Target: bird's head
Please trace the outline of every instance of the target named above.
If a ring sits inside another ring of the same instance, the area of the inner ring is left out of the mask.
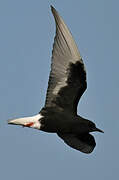
[[[89,122],[88,124],[89,132],[99,131],[98,132],[104,133],[105,132],[100,129],[96,127],[95,123],[94,123],[90,121]]]

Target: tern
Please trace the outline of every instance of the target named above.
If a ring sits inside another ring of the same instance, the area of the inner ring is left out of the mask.
[[[37,115],[30,117],[26,117],[10,120],[9,119],[8,124],[20,125],[24,127],[34,128],[40,130],[51,133],[57,133],[58,136],[63,139],[66,144],[75,149],[88,154],[92,152],[96,145],[95,139],[90,133],[95,131],[104,132],[97,128],[94,122],[77,115],[77,106],[80,99],[87,87],[86,72],[84,64],[82,58],[75,42],[68,28],[64,22],[62,18],[53,6],[51,6],[51,10],[55,20],[56,28],[56,33],[53,46],[51,64],[51,69],[49,79],[47,92],[46,96],[45,105]]]

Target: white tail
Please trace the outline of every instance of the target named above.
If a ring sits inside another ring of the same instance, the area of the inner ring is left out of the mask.
[[[26,127],[30,127],[38,129],[40,129],[41,125],[39,120],[43,117],[43,116],[39,114],[37,115],[30,117],[19,118],[11,120],[8,120],[8,124],[20,125]]]

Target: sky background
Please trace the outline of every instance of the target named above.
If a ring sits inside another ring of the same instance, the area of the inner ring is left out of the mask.
[[[119,179],[119,89],[119,5],[119,1],[115,0],[89,0],[91,1],[77,0],[56,1],[50,0],[1,0],[0,3],[0,180],[31,180],[36,179],[49,180],[76,179],[83,180],[87,179],[92,180]],[[58,11],[71,31],[86,65],[87,72],[88,88],[81,100],[78,107],[78,114],[95,122],[98,128],[104,130],[105,134],[97,133],[93,133],[97,143],[96,147],[92,153],[88,155],[75,150],[64,144],[62,140],[54,134],[48,134],[44,132],[33,129],[7,125],[7,120],[13,118],[25,116],[29,116],[37,114],[44,105],[50,67],[52,48],[55,32],[55,26],[53,17],[50,10],[50,5],[53,5]]]

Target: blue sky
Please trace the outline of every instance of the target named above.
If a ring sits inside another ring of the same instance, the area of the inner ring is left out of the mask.
[[[119,17],[119,2],[115,0],[93,0],[87,1],[81,0],[59,1],[47,0],[35,1],[27,0],[1,0],[0,3],[0,179],[8,180],[9,179],[16,180],[26,179],[30,180],[35,179],[49,179],[56,180],[66,179],[70,180],[75,179],[107,180],[118,179],[119,175],[118,155],[119,151],[119,122],[118,118],[119,110],[119,69]],[[105,133],[93,133],[98,144],[92,154],[87,155],[72,149],[65,144],[61,139],[54,134],[48,134],[37,130],[7,125],[6,120],[17,117],[34,115],[38,113],[44,104],[50,68],[50,61],[55,32],[55,26],[53,17],[50,10],[50,5],[53,5],[58,11],[71,31],[86,65],[87,72],[88,88],[81,100],[78,107],[78,113],[83,116],[95,122]]]

